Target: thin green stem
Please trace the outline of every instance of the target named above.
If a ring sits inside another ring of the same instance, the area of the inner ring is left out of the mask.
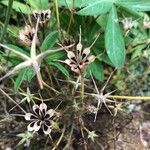
[[[0,43],[3,43],[3,40],[5,35],[7,31],[7,29],[9,22],[11,14],[12,7],[13,3],[13,0],[9,0],[8,6],[6,14],[6,17],[3,30],[0,38]]]
[[[133,100],[150,100],[150,96],[118,96],[114,95],[113,97],[113,95],[109,95],[108,97],[107,95],[107,98],[120,99]]]
[[[73,6],[72,4],[71,14],[68,27],[67,32],[67,36],[69,37],[70,28],[73,20],[73,12],[74,14],[73,10],[74,12],[75,0],[73,0]]]
[[[57,25],[58,30],[60,31],[60,22],[59,15],[58,2],[59,1],[55,0],[54,1],[56,12]]]

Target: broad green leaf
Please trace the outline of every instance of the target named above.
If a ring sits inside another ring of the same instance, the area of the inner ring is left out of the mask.
[[[65,76],[69,77],[69,73],[67,69],[60,63],[58,62],[51,62],[48,64],[50,64],[58,68]]]
[[[30,8],[25,4],[22,3],[17,1],[13,1],[13,5],[12,8],[18,12],[21,12],[25,14],[30,14],[31,12]],[[8,6],[8,0],[4,0],[0,2],[1,3],[4,5]]]
[[[17,90],[21,87],[20,86],[25,78],[25,77],[27,70],[28,69],[24,69],[22,70],[21,70],[17,77],[17,79],[16,79],[14,87],[15,91],[19,91]]]
[[[150,0],[117,0],[119,1],[115,3],[118,4],[118,5],[123,7],[126,8],[136,11],[150,11]]]
[[[108,55],[110,59],[116,68],[120,68],[123,67],[125,60],[125,48],[124,39],[121,31],[120,28],[119,24],[116,10],[115,6],[113,6],[109,14],[108,20],[105,33],[105,44],[107,52]]]
[[[37,9],[48,9],[49,7],[49,1],[47,0],[30,0],[26,1],[31,5],[32,8]]]
[[[88,72],[91,72],[94,77],[98,80],[103,80],[104,76],[103,68],[101,62],[96,59],[93,63],[90,64],[88,68]]]
[[[77,12],[77,14],[82,15],[90,15],[91,16],[103,14],[108,12],[111,8],[113,4],[113,0],[100,0],[98,1],[94,1],[94,2],[89,4],[89,5]]]
[[[40,51],[45,51],[53,47],[56,42],[58,38],[58,31],[54,31],[50,33],[45,39],[42,44],[40,49],[42,50]]]

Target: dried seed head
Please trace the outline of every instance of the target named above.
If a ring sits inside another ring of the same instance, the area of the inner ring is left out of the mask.
[[[32,108],[34,113],[26,113],[25,116],[25,120],[30,121],[32,122],[28,125],[28,128],[27,126],[28,131],[40,131],[38,130],[42,129],[44,134],[50,134],[52,130],[52,123],[54,119],[54,117],[59,117],[58,113],[55,110],[51,109],[47,110],[47,105],[44,103],[42,103],[39,105],[34,104]]]
[[[28,25],[26,26],[25,26],[23,30],[21,30],[19,34],[19,38],[21,41],[23,43],[28,46],[31,46],[33,38],[35,34],[35,28],[34,28],[29,25]],[[36,42],[37,42],[38,45],[39,43],[39,39],[38,38]]]
[[[40,24],[44,24],[45,23],[50,19],[51,15],[51,11],[49,10],[36,10],[32,12],[34,13],[33,14],[36,19],[39,17],[40,19]]]
[[[134,25],[133,22],[132,18],[126,18],[121,21],[121,22],[123,25],[123,27],[125,31],[130,30],[133,26]]]
[[[79,41],[77,45],[76,46],[76,51],[75,53],[71,51],[66,50],[68,58],[68,60],[67,58],[64,62],[68,65],[70,66],[72,71],[81,75],[86,69],[88,65],[94,61],[96,57],[94,55],[90,55],[91,47],[94,45],[100,34],[99,34],[91,45],[87,48],[83,49],[83,47],[81,41],[81,29],[80,27]]]
[[[65,63],[70,66],[72,71],[77,73],[80,74],[85,71],[85,70],[87,66],[88,65],[94,61],[96,57],[94,55],[90,55],[90,49],[88,48],[85,49],[80,51],[75,55],[75,53],[71,51],[67,51],[68,60],[67,58],[65,61]],[[77,50],[80,50],[81,46],[80,48]]]

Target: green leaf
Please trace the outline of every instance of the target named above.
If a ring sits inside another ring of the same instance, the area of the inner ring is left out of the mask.
[[[17,77],[16,81],[15,82],[15,86],[14,84],[15,91],[19,91],[18,90],[24,79],[27,71],[27,69],[22,69],[24,70],[21,70]]]
[[[7,30],[11,35],[17,38],[18,38],[19,32],[19,30],[17,26],[13,25],[8,25]],[[4,23],[0,21],[0,26],[4,27]]]
[[[56,42],[58,38],[58,31],[54,31],[50,33],[45,39],[42,44],[40,49],[42,50],[40,51],[45,51],[53,47]]]
[[[47,0],[29,0],[26,2],[30,2],[28,3],[33,7],[31,8],[38,9],[42,9],[43,10],[44,9],[48,9],[49,7],[49,1]]]
[[[69,73],[67,69],[61,64],[58,62],[50,62],[48,63],[58,68],[65,76],[69,77]]]
[[[108,15],[104,14],[106,15],[102,15],[97,18],[96,21],[104,30],[106,29],[107,21],[107,17],[106,16]]]
[[[88,72],[91,72],[94,77],[98,80],[103,80],[104,76],[103,68],[101,62],[96,59],[95,61],[88,66]]]
[[[77,14],[82,15],[89,15],[91,16],[103,14],[108,12],[111,8],[113,4],[113,0],[97,0],[99,1],[95,1],[89,4],[89,5],[77,12]]]
[[[27,79],[30,83],[31,81],[36,74],[33,69],[29,68],[27,68],[27,73],[26,71]]]
[[[150,11],[150,0],[121,0],[119,1],[115,4],[119,4],[118,5],[123,7],[126,8],[136,11]]]
[[[5,44],[6,46],[15,50],[24,54],[28,56],[30,56],[30,54],[24,50],[19,47],[16,46],[11,44]]]
[[[30,8],[26,5],[22,3],[17,1],[13,1],[13,6],[12,7],[15,11],[24,13],[25,14],[30,14],[31,12]],[[8,0],[4,0],[0,2],[1,3],[4,5],[8,6]]]
[[[115,6],[113,6],[109,14],[108,20],[105,33],[105,44],[107,52],[108,55],[110,59],[116,68],[120,68],[123,67],[123,66],[125,62],[125,46],[123,36],[119,26],[117,14]]]
[[[111,66],[114,67],[114,66],[110,60],[107,54],[103,54],[99,56],[97,56],[97,59],[100,61],[102,61]]]
[[[26,78],[30,83],[31,81],[35,75],[35,72],[30,68],[24,68],[26,69],[22,69],[18,75],[15,82],[15,86],[14,84],[15,92],[16,90],[17,92],[20,87],[22,83],[26,76],[28,78]]]
[[[74,0],[60,0],[58,1],[59,6],[66,6],[66,7],[69,7],[70,10],[73,7],[73,4],[75,8],[79,7],[80,8],[83,7],[86,1],[86,0],[75,0],[75,1]],[[87,1],[88,1],[88,0]]]
[[[52,61],[58,60],[59,59],[63,57],[64,55],[65,57],[65,52],[59,52],[52,54],[47,57],[46,60],[48,63]]]

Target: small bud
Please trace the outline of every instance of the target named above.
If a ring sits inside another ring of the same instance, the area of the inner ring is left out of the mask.
[[[79,42],[76,47],[77,50],[81,52],[82,48],[82,44]]]

